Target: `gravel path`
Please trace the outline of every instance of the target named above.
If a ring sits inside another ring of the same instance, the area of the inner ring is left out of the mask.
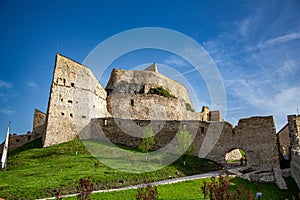
[[[155,186],[161,185],[172,184],[187,181],[199,179],[205,178],[209,178],[214,176],[218,176],[220,172],[218,171],[212,171],[214,172],[210,172],[202,174],[195,175],[183,177],[171,179],[161,181],[150,183],[150,185],[157,185]],[[136,189],[142,186],[144,186],[144,184],[141,184],[137,185],[120,188],[112,189],[93,191],[92,193],[96,193],[109,192],[127,190],[132,189]],[[78,195],[78,192],[77,194],[73,194],[61,196],[62,197],[73,197]],[[48,197],[50,198],[38,199],[39,200],[46,200],[55,199],[55,197]]]

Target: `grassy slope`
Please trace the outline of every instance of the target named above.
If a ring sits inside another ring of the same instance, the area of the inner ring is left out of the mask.
[[[41,145],[40,141],[35,141],[25,146],[10,153],[7,165],[9,170],[5,172],[0,172],[0,197],[7,199],[30,199],[53,196],[56,192],[56,189],[60,188],[62,194],[73,193],[77,191],[76,187],[80,178],[85,178],[90,177],[96,188],[97,189],[104,189],[122,187],[142,182],[145,177],[151,182],[166,179],[170,176],[177,177],[176,172],[182,176],[206,172],[210,170],[215,170],[219,167],[206,160],[193,157],[187,157],[187,165],[183,168],[181,162],[177,161],[169,166],[163,168],[157,171],[146,173],[127,173],[114,170],[100,163],[99,168],[95,168],[96,159],[91,155],[87,151],[81,141],[76,140],[71,142],[58,145],[46,148],[32,148]],[[104,149],[108,145],[99,143]],[[121,180],[126,183],[120,183]],[[77,156],[75,152],[79,152]]]

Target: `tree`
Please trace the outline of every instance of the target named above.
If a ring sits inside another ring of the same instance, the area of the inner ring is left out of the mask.
[[[177,138],[178,144],[177,149],[180,155],[181,153],[182,155],[183,161],[183,165],[185,165],[186,154],[187,155],[193,152],[192,140],[192,136],[190,132],[187,129],[186,125],[183,125],[183,129],[177,134]]]
[[[153,131],[151,127],[150,128],[146,127],[143,133],[142,138],[142,139],[139,145],[139,149],[143,152],[146,153],[146,159],[147,161],[147,156],[148,152],[155,143]]]

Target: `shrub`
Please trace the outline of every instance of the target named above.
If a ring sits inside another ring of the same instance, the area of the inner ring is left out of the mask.
[[[191,104],[187,103],[186,104],[186,110],[188,111],[195,112],[195,111],[192,106]]]
[[[89,179],[85,179],[81,178],[79,182],[79,186],[77,188],[79,193],[78,198],[78,199],[83,200],[89,200],[90,198],[90,196],[93,190],[93,185],[90,180],[90,177],[87,178]]]
[[[137,189],[137,193],[136,198],[138,200],[157,200],[158,198],[158,193],[157,188],[158,187],[150,185],[146,179],[144,179],[143,184],[143,186],[142,186]]]
[[[151,88],[148,93],[149,94],[154,94],[162,96],[169,98],[175,98],[175,96],[171,95],[168,90],[167,90],[160,86],[160,87]]]
[[[230,185],[232,178],[227,175],[225,176],[221,174],[220,174],[218,179],[214,177],[211,178],[211,182],[207,183],[204,179],[202,187],[200,187],[205,199],[207,199],[207,197],[211,200],[229,200],[233,199],[246,200],[251,200],[253,199],[252,194],[250,191],[245,190],[244,186],[239,186],[235,192],[231,192],[230,189]]]

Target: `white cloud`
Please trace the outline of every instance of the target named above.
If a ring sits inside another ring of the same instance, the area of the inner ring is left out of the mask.
[[[247,18],[241,21],[239,29],[240,32],[243,37],[247,37],[248,35],[249,28],[251,24],[251,20],[250,17]]]
[[[165,65],[169,65],[170,67],[174,67],[174,65],[178,67],[182,67],[187,65],[186,61],[184,59],[180,59],[180,58],[174,56],[170,56],[170,57],[163,61],[163,62]]]
[[[262,42],[259,42],[257,46],[259,48],[264,48],[269,47],[271,46],[280,44],[286,42],[298,39],[300,38],[300,31],[296,31],[296,32],[289,33],[275,38],[272,38]]]
[[[13,84],[6,81],[0,80],[0,90],[1,88],[8,89],[12,88],[13,85],[11,85]]]
[[[282,65],[278,67],[277,71],[279,75],[279,76],[283,77],[290,74],[295,72],[298,65],[297,65],[296,61],[292,60],[285,60],[283,64]]]
[[[30,88],[37,88],[38,86],[35,82],[31,81],[27,82],[26,85]]]
[[[15,110],[4,108],[2,109],[0,109],[0,113],[5,115],[9,116],[15,113]]]

